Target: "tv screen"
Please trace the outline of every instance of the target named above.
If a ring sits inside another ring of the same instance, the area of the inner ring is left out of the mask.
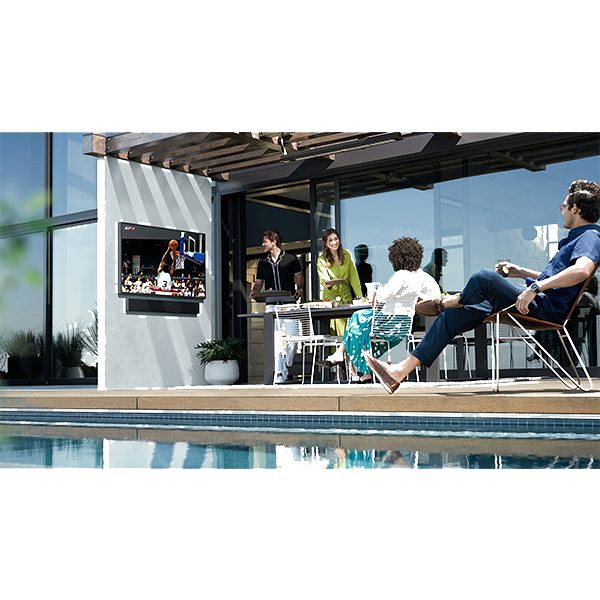
[[[166,298],[174,298],[178,300],[201,301],[206,298],[205,275],[205,234],[197,232],[126,223],[119,223],[120,269],[120,285],[119,296],[136,296]]]

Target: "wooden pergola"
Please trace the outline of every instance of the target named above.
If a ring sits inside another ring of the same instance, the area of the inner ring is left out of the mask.
[[[397,141],[418,133],[412,132],[373,132],[353,133],[333,132],[206,132],[170,133],[136,133],[129,132],[112,135],[96,133],[84,135],[84,153],[96,156],[110,156],[146,164],[205,176],[218,181],[228,181],[231,172],[273,164],[320,158],[334,160],[337,154],[348,151],[362,149]],[[460,138],[459,133],[449,134]]]

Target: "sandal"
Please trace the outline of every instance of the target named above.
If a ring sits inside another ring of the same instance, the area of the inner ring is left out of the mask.
[[[389,373],[385,364],[378,361],[368,354],[365,354],[365,358],[371,369],[378,377],[382,386],[386,390],[388,394],[393,394],[398,388],[400,384]]]
[[[444,305],[440,299],[434,299],[432,300],[424,300],[417,303],[415,307],[415,311],[418,315],[425,316],[438,316],[444,309]]]
[[[323,368],[331,368],[340,366],[344,364],[344,361],[332,361],[325,359],[327,360],[322,360],[316,361],[316,365]]]

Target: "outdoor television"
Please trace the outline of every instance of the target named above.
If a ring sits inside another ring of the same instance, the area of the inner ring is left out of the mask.
[[[119,227],[119,267],[120,271],[119,296],[127,297],[173,299],[180,301],[201,302],[206,298],[205,233],[120,222]]]

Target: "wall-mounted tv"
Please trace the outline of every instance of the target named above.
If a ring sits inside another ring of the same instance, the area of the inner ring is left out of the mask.
[[[206,298],[205,241],[206,237],[204,233],[120,222],[119,227],[119,249],[120,279],[119,296],[145,298],[173,298],[179,301],[183,300],[199,302]]]

